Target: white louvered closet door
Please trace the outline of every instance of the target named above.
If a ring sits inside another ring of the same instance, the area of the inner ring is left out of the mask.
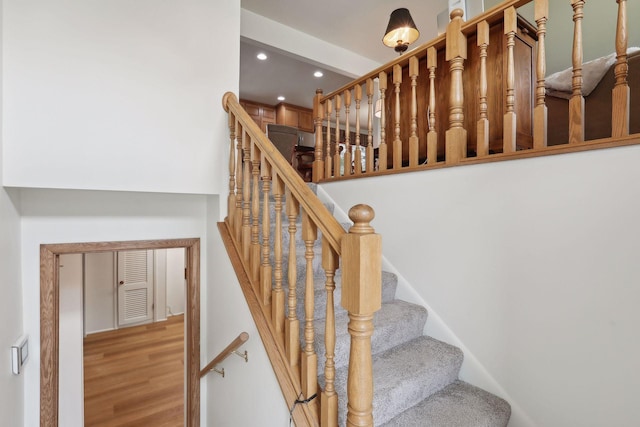
[[[153,318],[153,251],[141,250],[139,251],[124,251],[118,252],[117,273],[118,299],[118,327],[136,324],[151,322]]]

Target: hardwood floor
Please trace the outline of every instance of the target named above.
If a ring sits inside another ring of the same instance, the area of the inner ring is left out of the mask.
[[[84,418],[86,427],[127,426],[182,427],[184,423],[184,316],[172,316],[166,321],[89,335],[84,340]]]

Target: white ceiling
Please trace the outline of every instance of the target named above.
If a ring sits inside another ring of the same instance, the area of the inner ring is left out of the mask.
[[[339,88],[354,79],[328,70],[320,65],[315,65],[288,54],[284,54],[275,48],[259,44],[253,41],[241,39],[240,52],[240,98],[255,101],[269,105],[277,105],[280,101],[276,98],[281,95],[285,97],[284,102],[295,105],[311,108],[316,89],[321,88],[327,93]],[[257,53],[264,53],[269,57],[265,60],[257,59]],[[324,75],[319,78],[313,76],[314,71],[321,71]]]

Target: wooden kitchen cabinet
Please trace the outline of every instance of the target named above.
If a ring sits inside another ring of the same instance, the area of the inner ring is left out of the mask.
[[[263,132],[266,132],[266,125],[272,123],[276,123],[276,111],[274,107],[250,101],[244,100],[240,100],[240,104],[247,112],[254,121],[260,127]]]
[[[281,103],[276,106],[276,123],[279,124],[295,127],[302,131],[314,133],[313,111],[310,109],[289,104]]]

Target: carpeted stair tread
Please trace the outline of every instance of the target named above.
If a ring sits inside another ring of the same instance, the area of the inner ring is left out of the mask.
[[[373,413],[375,425],[382,425],[413,406],[457,380],[458,373],[463,359],[462,352],[458,348],[426,336],[421,336],[392,348],[384,352],[373,356],[373,376],[374,390]],[[346,396],[347,378],[347,365],[336,370],[335,388],[339,396]],[[339,399],[338,425],[346,425],[346,413],[347,399]],[[324,387],[324,377],[320,382]]]
[[[425,426],[440,427],[507,427],[511,411],[508,403],[502,399],[477,387],[461,381],[456,381],[453,383],[404,412],[383,425],[382,427],[420,427]]]
[[[393,347],[414,339],[422,335],[427,318],[427,312],[424,307],[401,300],[393,300],[392,302],[384,303],[379,311],[374,314],[374,330],[371,340],[372,354],[381,353]],[[345,311],[335,316],[336,333],[335,350],[335,356],[334,360],[336,368],[347,365],[349,356],[350,338],[348,331],[349,316]],[[316,354],[320,355],[318,362],[318,374],[324,374],[325,334],[325,320],[315,321],[316,338],[315,345]]]

